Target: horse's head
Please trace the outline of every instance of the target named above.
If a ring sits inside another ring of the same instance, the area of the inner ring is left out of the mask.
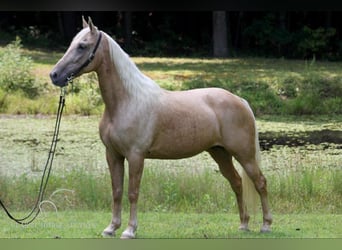
[[[102,34],[92,22],[92,21],[89,17],[88,24],[82,16],[83,29],[75,36],[67,50],[64,55],[57,63],[54,67],[50,74],[50,78],[55,85],[62,87],[67,85],[68,81],[80,75],[94,70],[96,63],[96,52],[99,46],[101,40]]]

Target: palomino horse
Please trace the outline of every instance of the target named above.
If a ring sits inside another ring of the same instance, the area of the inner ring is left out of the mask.
[[[121,218],[124,169],[124,159],[128,160],[129,176],[128,196],[130,204],[130,214],[128,226],[122,234],[121,238],[134,238],[137,227],[137,202],[145,158],[174,159],[189,157],[207,151],[217,163],[222,174],[230,183],[232,188],[236,195],[241,222],[240,230],[248,230],[249,217],[246,206],[247,202],[244,198],[248,188],[244,184],[243,177],[249,178],[253,190],[258,192],[261,200],[263,215],[263,224],[260,232],[269,232],[272,221],[267,198],[266,180],[259,168],[259,144],[254,115],[247,102],[241,98],[225,90],[217,88],[209,88],[184,91],[168,91],[161,88],[152,80],[141,72],[127,55],[110,36],[96,28],[89,17],[88,24],[83,18],[83,28],[74,38],[69,48],[53,69],[50,76],[54,84],[61,87],[66,85],[70,79],[91,71],[95,71],[98,77],[100,90],[105,106],[104,114],[99,126],[100,136],[106,148],[106,156],[112,180],[113,209],[112,219],[109,225],[103,232],[103,236],[114,236],[116,231],[121,225]],[[232,156],[242,165],[245,174],[241,178],[233,165]]]

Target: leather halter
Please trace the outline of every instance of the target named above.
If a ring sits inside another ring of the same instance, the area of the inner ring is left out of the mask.
[[[80,71],[91,63],[95,56],[95,54],[99,46],[102,36],[102,34],[100,30],[99,32],[99,36],[96,43],[94,48],[92,52],[90,54],[88,58],[76,71],[71,73],[69,77],[67,78],[68,82],[72,81],[73,79]]]

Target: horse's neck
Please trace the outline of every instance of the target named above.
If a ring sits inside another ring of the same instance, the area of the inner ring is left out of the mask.
[[[142,73],[131,60],[128,56],[111,38],[107,36],[109,49],[109,55],[104,55],[105,62],[102,65],[102,69],[98,71],[101,93],[107,109],[111,109],[118,106],[122,103],[128,104],[136,106],[148,105],[150,103],[155,101],[162,90],[156,83]]]

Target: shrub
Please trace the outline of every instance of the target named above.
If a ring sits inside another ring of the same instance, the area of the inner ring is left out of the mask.
[[[277,85],[278,91],[278,95],[282,96],[285,99],[290,98],[294,98],[298,96],[299,87],[300,87],[302,79],[302,77],[297,75],[291,75],[286,77]]]
[[[281,56],[286,53],[286,49],[293,41],[294,34],[293,34],[286,29],[279,26],[279,22],[276,15],[270,12],[261,19],[257,19],[253,21],[251,25],[245,28],[243,35],[247,42],[257,55],[267,56],[272,55],[276,55]]]
[[[1,104],[1,89],[0,90],[0,112],[11,114],[55,114],[57,109],[58,103],[58,97],[51,95],[45,95],[38,97],[40,98],[32,99],[25,97],[23,93],[5,94],[3,104]]]
[[[284,109],[285,114],[299,115],[308,114],[306,115],[321,114],[341,114],[341,105],[342,87],[341,80],[337,77],[328,77],[310,71],[299,81],[291,81],[291,79],[285,79],[282,90],[288,98],[286,105],[286,112]],[[295,91],[291,93],[290,89],[295,89]]]
[[[252,108],[256,114],[261,114],[265,113],[270,114],[278,113],[278,109],[280,105],[280,100],[274,92],[269,86],[268,84],[264,82],[245,81],[242,82],[234,88],[233,87],[233,92],[238,95],[247,100]]]
[[[298,50],[302,53],[304,57],[308,57],[311,56],[314,58],[318,55],[325,55],[328,50],[329,52],[329,46],[331,43],[331,38],[335,36],[336,32],[336,29],[332,28],[330,28],[326,29],[321,27],[316,29],[312,29],[307,26],[304,26],[302,30],[298,35],[300,39],[298,43]]]
[[[7,92],[11,92],[22,91],[26,95],[31,98],[38,96],[38,88],[35,84],[35,78],[32,72],[33,64],[33,60],[29,57],[23,56],[21,50],[22,46],[21,43],[21,39],[17,36],[16,40],[7,45],[0,55],[0,87]]]
[[[2,111],[6,110],[7,104],[6,102],[7,94],[5,91],[0,88],[0,112],[4,112]]]

